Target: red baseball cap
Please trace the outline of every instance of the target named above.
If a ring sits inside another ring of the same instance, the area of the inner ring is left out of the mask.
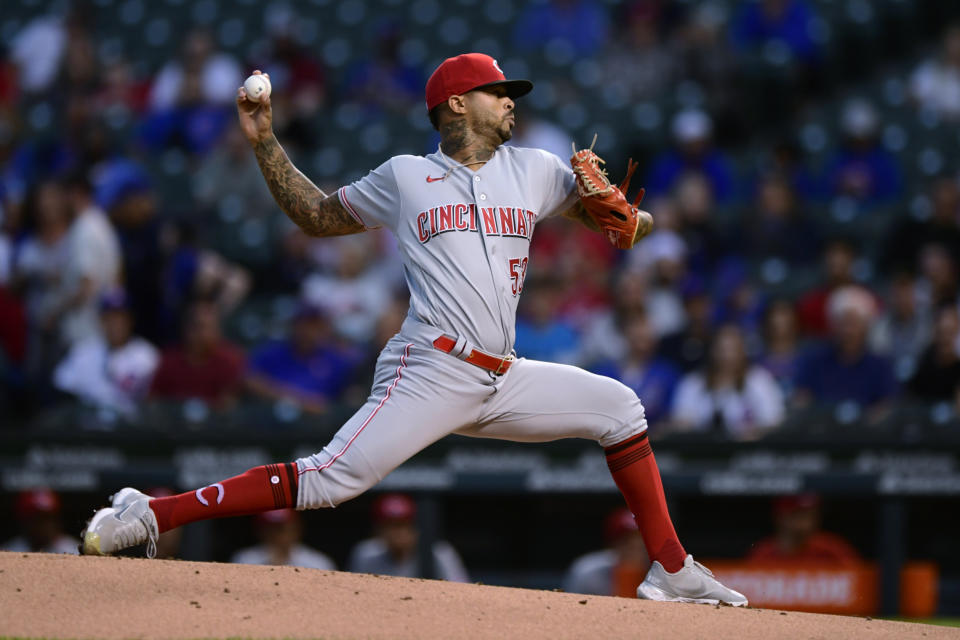
[[[427,81],[425,93],[428,112],[445,101],[451,96],[464,94],[476,89],[499,85],[505,87],[508,95],[512,100],[532,91],[533,85],[529,80],[507,80],[495,59],[483,53],[467,53],[446,59],[433,73]]]
[[[801,493],[801,494],[781,496],[775,499],[773,505],[774,515],[778,517],[784,515],[799,511],[818,508],[820,505],[820,499],[817,494],[809,493]]]
[[[607,515],[604,527],[605,538],[609,544],[613,544],[623,536],[628,533],[637,531],[638,527],[633,514],[627,508],[619,508]]]
[[[373,506],[373,519],[378,524],[383,524],[389,522],[399,522],[412,521],[416,514],[416,507],[414,502],[409,496],[402,494],[387,494],[376,500]]]
[[[60,500],[56,493],[46,488],[39,488],[20,492],[16,500],[15,512],[19,520],[23,521],[28,520],[38,515],[45,514],[58,514],[60,510]]]
[[[287,508],[268,511],[257,514],[255,520],[258,526],[265,526],[277,524],[285,524],[291,521],[295,521],[299,519],[298,513],[292,509]]]

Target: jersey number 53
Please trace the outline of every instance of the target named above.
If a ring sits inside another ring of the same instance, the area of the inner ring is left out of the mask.
[[[521,258],[514,258],[509,260],[509,271],[511,279],[511,291],[514,296],[519,295],[522,291],[528,263],[528,257]]]

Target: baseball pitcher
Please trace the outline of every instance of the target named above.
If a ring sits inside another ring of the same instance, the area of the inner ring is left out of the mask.
[[[352,234],[384,226],[396,236],[411,297],[409,316],[380,354],[369,399],[321,451],[293,462],[256,467],[236,477],[176,496],[153,499],[129,487],[112,496],[112,506],[97,511],[84,533],[83,553],[106,554],[144,542],[151,556],[158,534],[197,520],[250,514],[287,507],[307,509],[335,506],[364,492],[420,450],[450,433],[523,442],[541,442],[573,437],[592,439],[604,448],[609,469],[636,520],[653,564],[638,590],[638,597],[655,600],[746,605],[746,597],[722,585],[681,547],[667,510],[661,480],[647,437],[643,405],[633,391],[617,381],[569,366],[518,358],[513,353],[516,307],[523,288],[531,237],[537,224],[552,216],[566,216],[604,234],[616,246],[626,250],[651,230],[652,217],[625,199],[627,184],[612,186],[592,149],[575,152],[569,166],[544,151],[504,146],[515,124],[514,101],[534,88],[528,80],[507,80],[494,58],[472,52],[447,59],[433,73],[426,84],[426,105],[431,123],[442,135],[438,150],[428,156],[394,156],[361,179],[327,195],[292,165],[272,132],[270,95],[253,99],[239,88],[237,99],[239,120],[277,204],[306,234],[318,237]]]

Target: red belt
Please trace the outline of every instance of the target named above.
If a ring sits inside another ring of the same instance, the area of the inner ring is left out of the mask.
[[[433,342],[434,347],[446,353],[450,353],[466,362],[492,372],[496,375],[503,375],[508,371],[514,360],[514,355],[503,356],[495,355],[484,352],[477,349],[473,349],[464,356],[462,353],[452,353],[457,343],[455,339],[446,335],[442,335]]]

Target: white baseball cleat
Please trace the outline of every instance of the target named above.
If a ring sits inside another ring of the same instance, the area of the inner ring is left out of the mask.
[[[141,544],[147,543],[147,557],[152,558],[156,556],[156,544],[159,533],[156,517],[149,505],[149,497],[143,494],[135,495],[127,493],[126,504],[104,508],[96,512],[84,531],[81,552],[86,555],[108,555],[127,548]],[[114,504],[118,504],[117,499],[120,493],[114,495]]]
[[[151,497],[131,487],[125,487],[110,497],[112,507],[120,509],[140,498],[144,498],[148,501],[152,499]]]
[[[659,561],[653,562],[644,580],[637,589],[638,598],[658,601],[712,604],[725,604],[738,607],[748,605],[748,600],[744,595],[721,584],[706,567],[696,561],[688,554],[681,569],[674,573],[667,572]]]

